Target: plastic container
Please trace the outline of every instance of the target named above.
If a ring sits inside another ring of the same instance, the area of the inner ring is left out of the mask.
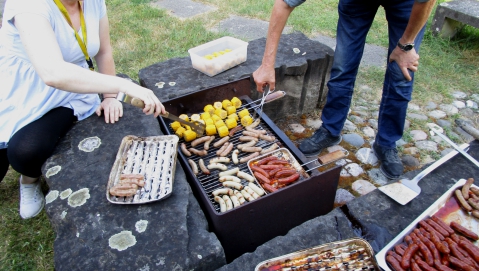
[[[193,68],[210,76],[213,76],[242,63],[247,60],[247,49],[248,43],[241,40],[226,36],[216,40],[209,42],[188,50],[192,63]]]

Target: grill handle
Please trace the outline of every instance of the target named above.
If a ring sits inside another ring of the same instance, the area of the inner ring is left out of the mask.
[[[330,153],[322,156],[320,156],[316,159],[310,161],[301,165],[302,167],[306,165],[310,164],[316,161],[319,165],[313,168],[306,170],[306,172],[309,172],[318,168],[326,165],[331,163],[348,156],[349,152],[347,150],[341,151],[343,150],[337,150],[335,151]]]

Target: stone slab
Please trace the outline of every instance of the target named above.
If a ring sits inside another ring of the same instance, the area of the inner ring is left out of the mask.
[[[223,32],[230,33],[234,36],[250,41],[256,39],[266,37],[269,25],[269,22],[256,19],[253,19],[232,15],[230,17],[222,21],[215,27],[209,30],[216,32]],[[291,33],[292,29],[291,27],[286,26],[281,34],[286,34]]]
[[[431,30],[433,34],[441,36],[447,38],[451,38],[455,35],[462,24],[466,24],[474,27],[479,28],[479,1],[475,0],[457,0],[455,1],[445,2],[438,5],[431,26]]]
[[[193,17],[209,12],[217,10],[217,8],[213,6],[206,5],[198,2],[187,0],[160,0],[149,3],[154,7],[168,10],[169,14],[180,19],[185,19]]]
[[[290,115],[299,115],[316,109],[321,103],[325,102],[327,91],[326,83],[328,79],[333,56],[333,51],[330,47],[309,39],[303,33],[295,33],[282,35],[278,49],[276,64],[276,72],[277,90],[286,90],[286,97],[264,106],[265,113],[269,116],[278,119]],[[249,42],[247,56],[247,61],[233,68],[211,77],[196,70],[192,67],[190,57],[175,58],[146,67],[138,71],[141,85],[153,90],[159,98],[163,102],[201,90],[228,83],[232,81],[250,77],[255,70],[260,66],[264,51],[266,39],[260,38]],[[259,98],[259,94],[256,90],[256,86],[251,78],[250,97],[254,100]],[[174,88],[166,84],[164,88],[158,88],[155,84],[160,81],[165,82],[176,82]],[[302,52],[296,55],[292,48],[299,48]]]
[[[56,235],[54,243],[54,255],[55,269],[60,270],[153,270],[161,269],[165,270],[186,269],[210,270],[220,267],[226,262],[223,250],[216,236],[208,231],[206,219],[192,193],[181,165],[177,162],[173,191],[170,197],[160,201],[137,205],[119,205],[110,203],[106,197],[106,188],[111,168],[115,160],[117,151],[124,136],[128,135],[145,136],[162,136],[157,119],[143,114],[141,110],[129,105],[124,105],[124,115],[117,124],[106,124],[103,117],[92,116],[75,124],[65,137],[61,139],[52,157],[47,160],[42,170],[45,176],[48,169],[58,165],[62,167],[60,171],[46,180],[51,192],[55,190],[60,192],[70,189],[74,192],[87,187],[90,196],[83,205],[76,207],[69,206],[68,199],[57,198],[45,206],[46,211]],[[111,248],[109,241],[112,236],[128,230],[136,238],[136,244],[121,251]],[[100,137],[101,141],[100,147],[89,153],[79,150],[78,145],[82,139],[94,136]],[[142,219],[148,222],[146,230],[142,232],[137,230],[136,223]]]

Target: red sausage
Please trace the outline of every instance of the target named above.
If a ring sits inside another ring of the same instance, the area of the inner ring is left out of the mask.
[[[260,173],[258,172],[254,172],[254,176],[261,182],[264,183],[271,184],[271,181],[266,177]]]
[[[273,176],[278,172],[284,169],[280,168],[276,168],[278,169],[274,169],[270,171],[269,170],[269,175],[272,176]]]
[[[288,184],[297,180],[300,176],[299,172],[294,174],[288,177],[284,178],[277,179],[277,182],[280,184]]]
[[[432,216],[431,219],[441,226],[443,228],[448,232],[450,233],[448,234],[453,234],[454,232],[454,230],[450,228],[447,224],[436,216]]]
[[[415,261],[411,263],[411,270],[414,271],[422,271],[422,270]]]
[[[264,158],[260,160],[255,164],[259,166],[261,165],[264,165],[270,161],[274,160],[278,160],[279,159],[275,156],[270,156],[265,158]]]
[[[436,271],[436,269],[435,269],[419,258],[418,259],[417,257],[416,262],[421,269],[421,270],[428,271]]]
[[[276,178],[281,178],[288,177],[298,172],[295,170],[291,170],[285,169],[287,170],[282,170],[278,172],[273,176]]]
[[[400,245],[396,245],[394,248],[395,252],[400,255],[402,256],[404,254],[404,250]]]
[[[418,233],[417,235],[420,240],[425,244],[432,254],[434,260],[440,260],[441,258],[438,250],[434,244],[434,243],[429,240],[429,239],[422,235],[420,230],[416,229],[415,228],[414,232]]]
[[[277,189],[269,184],[267,183],[262,183],[261,186],[262,184],[263,188],[267,190],[267,191],[272,193],[273,192],[277,191]]]
[[[277,159],[279,160],[274,160],[267,163],[267,165],[290,165],[290,162],[289,162],[285,160],[281,160]]]
[[[410,267],[411,260],[412,256],[416,253],[419,248],[420,247],[416,244],[414,243],[410,245],[409,245],[404,254],[402,258],[401,265],[402,268],[407,269]]]
[[[432,266],[434,264],[434,260],[433,256],[431,252],[423,242],[418,239],[416,239],[416,243],[419,247],[419,249],[421,252],[424,258],[424,259],[428,265]]]
[[[408,246],[412,244],[413,242],[411,236],[408,235],[404,237],[404,241],[406,242]]]
[[[269,179],[270,178],[270,174],[268,173],[263,169],[257,166],[254,166],[254,165],[250,167],[253,172],[257,172],[261,174],[267,178]]]
[[[450,234],[449,232],[444,229],[438,224],[431,219],[426,219],[425,221],[437,231],[443,235],[444,237],[448,237]]]
[[[468,238],[475,240],[479,240],[479,236],[475,233],[462,226],[458,223],[453,221],[453,222],[450,223],[451,228],[456,231]]]
[[[449,245],[451,252],[451,254],[457,258],[458,259],[464,262],[469,264],[474,265],[474,262],[470,262],[468,258],[467,258],[459,251],[457,243],[455,243],[452,239],[448,238],[446,238],[446,241]]]
[[[435,230],[434,228],[424,221],[419,221],[420,226],[424,228],[427,231],[431,233],[432,232],[433,232],[437,234],[441,241],[444,240],[444,236]]]
[[[449,256],[449,260],[452,265],[458,267],[463,270],[466,271],[475,271],[476,269],[460,260],[457,258],[453,256]]]
[[[475,247],[473,244],[464,240],[460,240],[458,244],[459,244],[460,247],[464,248],[467,252],[475,261],[479,263],[479,248]]]
[[[266,170],[270,170],[278,168],[284,168],[284,166],[282,165],[262,165],[258,166]]]
[[[399,271],[405,271],[401,266],[399,262],[394,257],[389,255],[389,256],[386,257],[386,261],[392,266],[394,270]]]
[[[447,266],[443,264],[438,260],[437,259],[434,263],[434,267],[435,266],[437,270],[442,271],[455,271],[453,270]],[[449,262],[448,258],[447,261],[448,262]]]
[[[450,252],[449,248],[444,245],[440,240],[438,236],[434,233],[431,233],[430,235],[430,239],[434,244],[437,249],[442,253],[446,254],[450,253]],[[449,239],[452,241],[450,238],[446,238],[446,240]]]
[[[229,131],[229,135],[231,138],[234,134],[235,133],[243,128],[241,127],[243,126],[237,126],[233,128]]]
[[[390,251],[387,252],[387,255],[393,256],[399,263],[401,260],[401,256],[396,253],[395,252],[390,250]]]

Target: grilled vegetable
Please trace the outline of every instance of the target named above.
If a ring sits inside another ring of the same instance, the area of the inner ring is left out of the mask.
[[[218,101],[219,102],[214,102],[213,107],[216,109],[214,110],[218,109],[221,109],[222,107],[222,103]]]
[[[191,121],[194,122],[199,121],[201,119],[199,114],[192,114],[190,118]]]
[[[220,137],[224,137],[229,135],[229,131],[227,127],[226,126],[222,126],[217,128],[218,129],[218,133]]]
[[[179,127],[175,132],[176,135],[181,138],[186,130],[184,127]]]
[[[231,119],[227,119],[225,120],[226,126],[229,128],[227,129],[231,129],[237,126],[237,121],[233,119],[229,118]]]
[[[253,123],[253,119],[248,115],[245,116],[241,118],[241,123],[243,126],[247,126]]]
[[[227,108],[228,107],[232,105],[231,101],[226,99],[222,101],[222,108],[226,110]]]
[[[236,121],[240,120],[239,119],[238,115],[235,113],[228,115],[227,119],[228,118],[230,118],[235,120]]]
[[[210,104],[209,104],[204,107],[204,111],[209,113],[211,115],[215,114],[214,113],[215,108]]]
[[[214,120],[211,118],[205,120],[205,125],[214,125]]]
[[[221,126],[226,126],[225,122],[222,121],[224,120],[219,120],[215,122],[215,123],[216,128],[223,127]]]
[[[213,135],[217,133],[216,126],[214,125],[206,125],[206,135]]]
[[[181,127],[181,124],[177,121],[173,121],[175,122],[171,123],[171,128],[176,132],[177,129]]]
[[[221,119],[218,115],[214,114],[210,116],[212,117],[210,118],[214,121],[212,122],[215,122],[219,120],[221,120]]]
[[[182,119],[186,121],[190,121],[188,115],[184,114],[182,114],[178,117],[181,119]]]
[[[230,115],[236,112],[236,108],[233,106],[228,106],[226,109],[227,114]]]
[[[209,112],[205,112],[201,114],[201,119],[206,120],[206,119],[210,119],[211,117],[210,113]]]
[[[221,119],[225,119],[227,116],[228,115],[226,110],[220,109],[216,109],[215,111],[215,115],[219,116]]]
[[[241,108],[242,103],[241,100],[236,97],[233,97],[231,100],[232,105],[235,106],[235,107],[237,110],[240,106]]]
[[[186,130],[183,134],[184,140],[187,142],[191,141],[195,139],[196,139],[197,136],[196,133],[191,130]]]
[[[241,119],[245,116],[246,116],[250,114],[248,110],[249,109],[244,109],[239,112],[238,113],[239,118]]]

